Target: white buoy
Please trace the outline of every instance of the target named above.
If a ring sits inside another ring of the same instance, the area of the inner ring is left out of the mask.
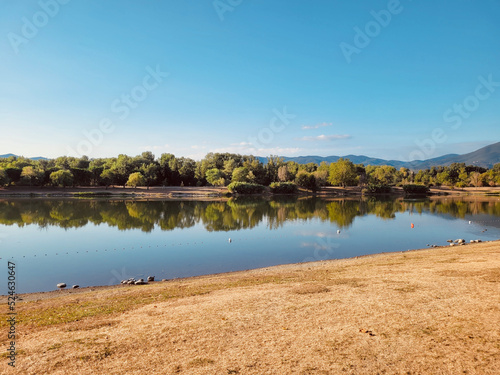
[[[229,237],[228,242],[231,243],[232,241],[231,237],[230,239]]]
[[[337,230],[337,234],[340,234],[342,232],[339,230]]]

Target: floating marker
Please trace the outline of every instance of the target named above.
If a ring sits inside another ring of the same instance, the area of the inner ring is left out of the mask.
[[[230,239],[229,237],[228,242],[231,243],[232,241],[231,237]]]
[[[414,224],[412,222],[411,224],[411,228],[414,228]]]

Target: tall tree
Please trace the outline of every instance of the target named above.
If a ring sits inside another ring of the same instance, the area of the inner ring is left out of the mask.
[[[344,187],[354,185],[356,184],[356,169],[354,165],[350,160],[341,158],[336,162],[330,164],[328,181],[335,186],[340,186]]]

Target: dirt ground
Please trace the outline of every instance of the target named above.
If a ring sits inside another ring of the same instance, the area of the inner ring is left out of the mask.
[[[156,186],[148,188],[144,187],[130,188],[132,187],[119,187],[115,186],[107,188],[101,187],[76,187],[72,188],[50,187],[13,186],[11,187],[0,187],[0,197],[24,197],[28,196],[43,197],[72,197],[76,194],[86,193],[101,194],[110,194],[114,196],[124,196],[134,198],[154,198],[165,199],[188,198],[207,198],[222,197],[228,192],[227,187],[216,187],[212,186],[198,187],[178,187],[172,186],[160,187]],[[446,187],[433,187],[430,191],[434,195],[460,196],[481,195],[485,196],[490,195],[496,195],[500,196],[500,187],[458,188],[453,189]],[[357,186],[344,188],[338,187],[324,187],[315,192],[314,195],[321,196],[353,196],[362,195],[362,188]],[[404,195],[402,188],[393,188],[393,195]],[[300,189],[300,195],[309,195],[314,194],[310,191]]]
[[[16,369],[8,366],[8,352],[0,356],[0,374],[19,374],[499,374],[500,367],[500,241],[459,246],[375,255],[353,259],[289,265],[249,271],[153,283],[143,286],[123,286],[51,293],[23,297],[17,304]],[[6,318],[0,323],[2,349],[8,347]],[[7,305],[3,296],[0,313],[6,317]]]

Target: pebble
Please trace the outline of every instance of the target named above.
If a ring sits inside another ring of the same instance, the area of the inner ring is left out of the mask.
[[[78,289],[79,287],[79,285],[73,285],[72,288],[74,289]]]
[[[147,281],[149,282],[153,282],[155,278],[155,276],[148,276]]]
[[[66,286],[66,283],[58,283],[57,286],[57,288],[61,289],[66,288],[67,284]]]

